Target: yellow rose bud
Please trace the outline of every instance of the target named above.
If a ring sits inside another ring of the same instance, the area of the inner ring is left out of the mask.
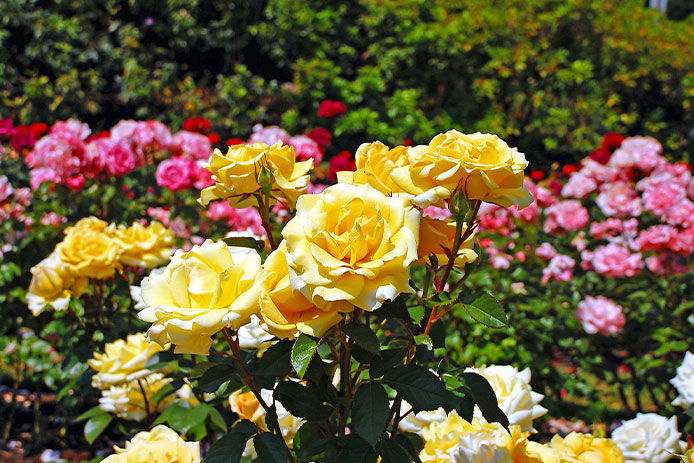
[[[142,462],[155,463],[197,463],[201,461],[199,442],[186,442],[174,431],[163,425],[158,425],[148,432],[141,432],[135,435],[132,440],[126,443],[125,448],[114,447],[116,454],[111,455],[104,459],[102,463],[138,463]]]
[[[56,247],[56,251],[62,262],[69,266],[70,270],[75,276],[101,279],[111,277],[119,265],[118,260],[121,251],[118,245],[106,232],[107,223],[92,216],[79,221],[72,227],[66,228],[66,235],[62,242]]]
[[[280,338],[294,338],[302,333],[317,337],[322,336],[328,329],[341,321],[343,317],[330,303],[323,309],[319,309],[300,292],[292,290],[286,258],[286,243],[283,241],[277,250],[270,254],[263,266],[263,271],[259,279],[262,290],[260,301],[260,316],[268,332]]]
[[[370,311],[378,308],[386,301],[394,299],[400,293],[412,291],[409,285],[409,267],[417,258],[420,212],[411,206],[407,198],[386,195],[367,185],[336,184],[316,195],[304,195],[299,198],[296,215],[283,229],[282,234],[286,241],[286,254],[291,285],[319,308],[324,310],[334,303],[332,311],[349,312],[352,305]]]
[[[459,186],[468,199],[476,199],[497,204],[505,208],[515,203],[521,208],[530,204],[533,199],[524,186],[524,170],[528,165],[524,155],[515,148],[510,148],[505,142],[495,135],[482,133],[462,134],[454,129],[433,138],[429,144],[412,147],[408,150],[409,162],[391,172],[391,179],[403,190],[416,196],[414,200],[419,207],[425,207],[432,204],[439,204],[450,197]]]
[[[400,146],[390,149],[379,141],[361,144],[355,155],[357,171],[343,171],[337,173],[338,183],[361,184],[368,184],[386,195],[405,192],[390,177],[390,173],[397,167],[406,166],[409,162],[406,146]]]
[[[268,171],[264,178],[272,177],[271,192],[273,196],[286,198],[293,205],[299,196],[305,192],[308,186],[310,177],[308,173],[313,166],[313,159],[296,163],[294,148],[278,142],[272,146],[259,142],[251,145],[234,145],[229,147],[227,153],[223,154],[219,149],[215,149],[207,167],[216,183],[212,186],[202,190],[199,201],[204,206],[216,199],[228,199],[234,208],[243,208],[256,205],[256,201],[253,195],[261,193],[262,187],[257,179],[265,167]]]
[[[137,315],[144,321],[153,323],[147,333],[148,338],[163,346],[170,342],[176,345],[175,352],[207,355],[212,341],[211,336],[225,327],[236,329],[250,320],[250,316],[258,311],[259,292],[253,284],[261,266],[261,259],[256,251],[248,248],[231,247],[222,242],[208,240],[199,246],[195,246],[188,252],[177,250],[167,267],[155,270],[147,277],[143,279],[141,295],[146,307]]]
[[[128,382],[148,376],[153,371],[146,369],[146,363],[151,356],[163,350],[158,344],[149,342],[143,333],[127,335],[127,340],[119,339],[114,342],[105,345],[103,354],[94,353],[94,358],[88,361],[89,366],[97,372],[92,378],[92,386],[98,389],[104,389],[124,382]]]
[[[246,419],[260,426],[265,427],[264,419],[265,415],[265,411],[256,397],[251,391],[243,392],[239,389],[229,396],[229,402],[232,411],[238,415],[240,419]]]
[[[145,268],[154,268],[166,264],[169,260],[172,253],[176,234],[158,222],[153,222],[147,227],[136,221],[130,227],[110,225],[106,230],[122,250],[119,259],[121,264]]]
[[[589,434],[585,434],[573,432],[563,438],[558,435],[554,436],[549,445],[552,449],[558,450],[563,462],[564,460],[578,463],[624,463],[625,459],[620,449],[611,439],[603,438],[597,438]]]
[[[41,313],[48,304],[56,310],[66,310],[71,296],[79,297],[86,289],[87,283],[87,278],[75,278],[69,266],[62,261],[57,253],[54,252],[31,269],[32,277],[26,296],[29,308],[35,316]]]
[[[451,249],[453,248],[456,229],[456,223],[449,219],[437,219],[426,216],[422,216],[420,224],[420,236],[418,252],[419,262],[423,263],[428,261],[428,256],[432,254],[436,255],[439,263],[443,265],[448,263],[448,257],[442,248]],[[474,262],[478,256],[476,252],[472,248],[474,241],[474,232],[461,245],[456,258],[456,265],[460,267],[468,263]],[[463,224],[461,233],[465,233],[467,226]]]

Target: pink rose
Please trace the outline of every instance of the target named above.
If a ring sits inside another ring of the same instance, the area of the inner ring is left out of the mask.
[[[53,124],[49,131],[49,135],[55,135],[60,137],[73,136],[81,140],[85,139],[90,135],[91,131],[88,125],[75,119],[70,119],[66,121],[59,121]]]
[[[291,137],[287,131],[277,126],[273,126],[263,127],[262,124],[256,124],[253,128],[253,133],[247,143],[251,144],[257,142],[263,142],[271,146],[275,144],[277,141],[281,141],[285,145],[290,144]]]
[[[134,170],[137,164],[138,157],[133,151],[128,143],[122,140],[115,140],[107,138],[102,138],[92,141],[88,146],[89,159],[88,164],[90,168],[85,168],[85,170],[95,175],[102,171],[106,171],[110,176],[121,176]]]
[[[595,201],[606,216],[627,217],[640,215],[642,211],[642,204],[636,192],[632,187],[630,183],[621,181],[605,184],[600,188],[600,192]]]
[[[533,196],[540,206],[545,207],[549,206],[558,201],[550,190],[542,186],[536,184],[529,179],[527,177],[524,181],[524,185],[531,194]]]
[[[85,183],[85,178],[81,173],[72,177],[66,179],[65,183],[71,190],[75,191],[79,191],[83,188]]]
[[[678,233],[676,229],[667,225],[656,225],[642,231],[638,236],[634,244],[635,249],[642,251],[663,251],[671,248]]]
[[[589,220],[589,214],[585,207],[584,208],[578,200],[566,200],[554,204],[545,210],[547,217],[544,226],[544,231],[548,233],[555,233],[563,230],[568,231],[578,230],[586,226]]]
[[[551,259],[559,253],[557,251],[550,243],[546,242],[536,248],[535,253],[536,255],[546,261]]]
[[[599,247],[590,255],[591,261],[591,267],[597,272],[612,277],[632,277],[638,274],[643,269],[644,264],[640,253],[631,253],[627,248],[615,243]]]
[[[46,168],[52,170],[59,179],[55,181],[61,181],[80,172],[81,168],[82,160],[85,156],[86,146],[82,140],[70,133],[65,132],[66,136],[60,135],[49,135],[42,138],[38,141],[32,150],[25,158],[25,163],[33,169],[37,169]]]
[[[589,334],[594,334],[599,333],[605,335],[615,334],[621,331],[626,321],[622,307],[611,300],[602,296],[594,297],[590,296],[586,296],[586,298],[578,304],[576,316],[582,324],[585,331]]]
[[[212,178],[212,174],[204,167],[200,163],[192,162],[191,165],[191,178],[193,183],[193,187],[200,190],[211,186],[215,183]]]
[[[60,215],[54,212],[50,212],[45,214],[41,217],[40,222],[43,225],[50,225],[55,227],[59,227],[62,224],[67,222],[67,218]]]
[[[569,282],[573,277],[573,269],[575,265],[575,260],[569,256],[558,254],[550,260],[548,267],[543,269],[543,275],[541,281],[541,285],[545,285],[551,280]]]
[[[295,136],[290,139],[289,144],[294,147],[297,159],[300,161],[305,161],[309,159],[313,159],[314,165],[318,165],[321,163],[323,156],[323,150],[317,142],[305,135],[298,135],[300,136]]]
[[[645,208],[650,211],[659,216],[664,216],[670,208],[686,198],[686,190],[676,183],[664,183],[652,184],[643,194],[643,203]]]
[[[249,233],[260,237],[265,236],[266,233],[262,225],[262,220],[258,211],[252,207],[240,209],[232,209],[231,213],[228,220],[228,225],[235,231],[243,233]]]
[[[662,146],[658,141],[651,137],[642,137],[638,136],[625,139],[620,148],[614,152],[608,164],[609,166],[621,169],[637,168],[644,172],[648,172],[667,163],[666,159],[659,154],[662,152]]]
[[[434,206],[429,206],[422,211],[422,215],[428,217],[441,220],[451,218],[451,212],[446,208],[442,208]]]
[[[538,205],[537,201],[533,201],[532,203],[524,208],[519,210],[517,205],[513,205],[508,208],[508,210],[512,215],[513,217],[521,220],[526,223],[536,223],[541,214],[541,211]]]
[[[14,189],[6,176],[2,175],[0,178],[0,203],[4,201],[12,195]]]
[[[563,187],[561,193],[563,197],[580,198],[584,198],[597,189],[598,185],[596,180],[581,172],[578,172],[571,175],[568,182]]]
[[[506,254],[499,254],[492,256],[489,260],[490,265],[495,269],[507,269],[510,267],[510,263],[512,259],[512,257]]]
[[[586,176],[595,180],[599,185],[603,183],[612,182],[616,181],[622,175],[622,171],[614,167],[603,165],[591,159],[584,159],[582,162],[583,166],[580,172],[581,174]]]
[[[191,172],[195,166],[193,161],[188,158],[181,156],[177,156],[161,162],[157,168],[155,175],[156,180],[158,185],[169,189],[173,191],[178,191],[192,187]]]
[[[208,137],[199,133],[186,131],[181,131],[173,135],[171,143],[171,150],[178,154],[185,154],[197,160],[208,160],[212,153],[212,146]]]
[[[600,240],[613,237],[622,233],[623,229],[623,222],[620,220],[615,218],[611,218],[604,221],[591,223],[589,234],[595,239]]]
[[[133,150],[138,156],[138,167],[144,160],[143,155],[148,151],[156,151],[167,150],[171,147],[172,139],[171,132],[167,126],[161,122],[152,120],[146,121],[122,120],[110,130],[111,138],[115,140],[121,140],[130,144]]]
[[[38,168],[36,169],[32,169],[30,173],[30,181],[31,189],[34,190],[38,189],[41,184],[45,182],[49,182],[58,183],[62,181],[61,177],[53,170],[49,168]]]
[[[206,214],[211,220],[216,221],[230,217],[233,211],[233,209],[228,201],[221,200],[223,201],[214,201],[210,203],[207,209]]]

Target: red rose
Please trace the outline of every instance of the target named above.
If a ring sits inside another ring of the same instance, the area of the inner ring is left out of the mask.
[[[325,100],[320,104],[318,112],[318,116],[327,118],[336,117],[343,115],[347,112],[346,106],[340,101],[329,100]]]
[[[213,145],[217,144],[220,140],[220,135],[216,133],[210,133],[206,135],[206,136],[211,144]]]
[[[96,134],[92,134],[88,136],[85,140],[86,143],[89,143],[95,140],[103,139],[107,139],[111,137],[111,135],[110,131],[103,131],[101,132]]]
[[[602,142],[602,147],[612,152],[621,146],[622,142],[626,139],[624,136],[618,133],[614,132],[610,132],[605,135]]]
[[[32,123],[29,127],[29,129],[32,133],[37,139],[41,137],[48,129],[48,128],[47,124],[40,122],[36,122],[38,123]]]
[[[66,185],[71,189],[74,191],[78,191],[82,189],[86,180],[82,174],[79,174],[74,176],[67,179],[66,181]]]
[[[569,164],[570,165],[565,165],[562,169],[563,173],[567,176],[569,176],[574,173],[577,172],[578,168],[577,170],[576,166]]]
[[[611,157],[611,153],[610,150],[604,147],[600,147],[592,152],[589,156],[591,159],[605,166],[609,161]]]
[[[342,151],[337,155],[332,158],[329,163],[329,168],[328,179],[332,181],[337,181],[336,173],[340,171],[352,171],[356,169],[356,165],[351,153],[348,151]]]
[[[543,171],[539,170],[533,170],[535,171],[531,171],[530,174],[531,179],[536,180],[534,181],[539,181],[545,178],[545,174]]]
[[[315,128],[306,133],[306,136],[310,138],[320,145],[323,146],[327,146],[331,144],[332,134],[328,130],[318,127],[320,128]]]
[[[33,148],[37,141],[36,137],[32,132],[28,126],[24,125],[19,126],[15,127],[15,132],[11,135],[10,144],[14,150],[19,151],[23,148]]]
[[[412,140],[408,138],[404,140],[404,146],[412,146]]]
[[[245,143],[243,142],[245,141],[239,138],[231,138],[226,141],[226,145],[229,146],[237,145]]]
[[[200,133],[204,133],[210,130],[212,126],[211,122],[208,119],[200,117],[192,117],[194,118],[189,118],[184,121],[183,129],[187,131],[197,132]]]

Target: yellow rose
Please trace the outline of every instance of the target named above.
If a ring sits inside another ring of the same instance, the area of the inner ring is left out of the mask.
[[[55,251],[31,269],[32,277],[26,297],[29,308],[35,316],[41,313],[48,304],[56,310],[66,310],[71,296],[79,297],[86,290],[87,278],[75,278],[69,266],[62,261],[57,253]]]
[[[94,358],[88,361],[89,366],[97,372],[92,378],[92,386],[98,389],[104,389],[108,387],[148,376],[152,371],[145,368],[148,360],[151,356],[163,350],[158,344],[149,342],[143,333],[127,335],[127,340],[119,339],[114,342],[105,345],[103,354],[94,353]]]
[[[286,243],[283,241],[277,250],[270,254],[263,266],[263,271],[259,280],[262,289],[260,300],[260,316],[265,325],[268,332],[280,338],[294,338],[302,333],[317,337],[321,336],[331,327],[341,321],[343,317],[331,304],[327,304],[324,309],[319,309],[298,291],[294,291],[291,286],[286,256]]]
[[[106,412],[112,413],[119,417],[135,421],[143,421],[147,416],[147,406],[151,413],[163,412],[176,398],[171,394],[155,403],[151,400],[160,389],[174,380],[165,377],[160,373],[153,373],[146,377],[118,385],[114,385],[102,390],[102,396],[99,400],[99,407]]]
[[[449,219],[436,219],[423,215],[420,224],[420,235],[418,253],[420,263],[427,262],[429,254],[435,254],[442,265],[448,263],[448,257],[443,251],[442,247],[448,249],[453,249],[456,227],[456,223]],[[472,247],[474,243],[474,232],[461,245],[456,258],[456,265],[460,267],[467,263],[474,262],[478,256]],[[462,225],[462,234],[467,229],[467,225]]]
[[[299,196],[305,192],[308,186],[310,177],[308,173],[313,166],[313,159],[301,162],[296,162],[294,148],[279,142],[271,146],[260,142],[251,145],[234,145],[229,147],[227,153],[223,154],[219,149],[215,149],[207,167],[216,183],[212,186],[202,190],[199,201],[204,206],[214,199],[228,199],[234,208],[243,208],[256,205],[256,200],[252,195],[261,192],[261,187],[258,182],[258,175],[263,167],[269,169],[273,176],[272,191],[272,196],[285,198],[293,205]]]
[[[265,412],[260,403],[252,392],[244,392],[240,389],[229,395],[229,402],[232,411],[238,415],[240,419],[246,419],[264,428],[265,426],[264,420]]]
[[[409,265],[417,259],[420,213],[410,205],[407,198],[395,196],[389,197],[367,185],[336,184],[315,195],[303,195],[298,199],[296,216],[283,228],[282,234],[286,241],[286,255],[292,289],[301,291],[305,297],[321,309],[344,312],[352,311],[352,305],[370,311],[378,308],[386,301],[394,299],[400,293],[412,291],[409,285]]]
[[[118,261],[120,249],[116,242],[106,233],[107,223],[93,217],[79,220],[73,227],[66,228],[66,235],[62,242],[56,247],[56,251],[61,260],[67,265],[75,276],[104,279],[112,276],[119,265]]]
[[[176,345],[175,352],[207,355],[212,341],[211,336],[225,327],[236,329],[250,320],[250,316],[258,311],[259,292],[253,284],[261,266],[261,259],[256,251],[248,248],[231,247],[222,242],[208,240],[199,246],[195,246],[188,252],[177,250],[167,267],[155,270],[147,277],[143,279],[141,295],[146,308],[139,312],[139,318],[153,324],[147,332],[147,337],[163,346],[170,342]]]
[[[121,249],[119,260],[122,264],[145,268],[154,268],[166,264],[171,256],[175,239],[175,233],[158,222],[153,222],[146,227],[136,221],[130,227],[110,225],[107,230]]]
[[[530,204],[533,199],[524,186],[524,170],[528,164],[523,154],[515,148],[511,148],[496,135],[479,133],[463,134],[454,129],[433,138],[429,144],[413,147],[408,150],[409,162],[391,171],[391,179],[403,190],[416,196],[414,201],[420,208],[439,203],[452,196],[455,189],[460,187],[468,199],[477,199],[507,207],[516,204],[521,208]]]
[[[573,432],[563,438],[556,434],[548,445],[560,453],[562,462],[571,463],[624,463],[625,459],[620,449],[611,439],[603,438],[597,438],[589,434],[585,434]]]
[[[390,149],[379,141],[361,144],[355,155],[357,171],[342,171],[337,173],[338,183],[361,184],[368,184],[387,195],[405,192],[390,177],[390,173],[397,167],[406,166],[410,161],[407,153],[408,147],[400,146]]]
[[[148,432],[141,432],[135,435],[130,441],[126,443],[125,448],[114,447],[116,453],[104,459],[102,463],[197,463],[201,462],[199,442],[186,442],[174,431],[163,425],[158,425]]]

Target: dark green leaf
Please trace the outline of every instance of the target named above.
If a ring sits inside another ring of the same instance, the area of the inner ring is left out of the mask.
[[[259,361],[255,374],[270,377],[282,377],[288,375],[292,367],[290,362],[293,343],[289,340],[285,339],[274,344],[268,348]]]
[[[405,301],[405,295],[400,295],[393,300],[385,303],[379,308],[372,312],[375,316],[384,319],[396,318],[401,319],[406,319],[408,315],[407,307]]]
[[[372,381],[363,384],[358,388],[353,401],[351,410],[352,426],[355,432],[370,444],[375,445],[385,428],[389,412],[389,402],[387,393],[381,384]]]
[[[324,438],[320,428],[318,424],[311,422],[305,422],[299,429],[296,434],[293,441],[293,449],[300,459],[308,460],[324,451],[329,440]]]
[[[374,463],[378,461],[378,456],[373,447],[369,443],[357,436],[347,436],[344,446],[340,451],[337,457],[337,463]]]
[[[211,423],[220,430],[224,432],[228,431],[227,425],[223,417],[219,411],[215,407],[210,407],[208,411],[210,420]]]
[[[508,427],[509,421],[505,414],[499,409],[497,399],[493,389],[487,380],[482,376],[476,373],[462,373],[461,378],[465,384],[465,388],[470,394],[475,403],[480,409],[485,419],[489,422],[497,422],[501,424],[505,427]]]
[[[370,371],[371,378],[377,378],[383,376],[388,371],[395,366],[402,363],[408,350],[401,348],[397,349],[390,349],[382,350],[377,357],[374,358],[371,364]]]
[[[290,453],[283,439],[273,434],[267,432],[255,436],[253,440],[255,449],[260,459],[263,463],[287,463],[290,459]]]
[[[278,417],[275,404],[272,404],[267,411],[265,417],[265,422],[268,429],[272,432],[276,432],[281,431],[281,429],[278,421]]]
[[[419,305],[408,308],[408,312],[411,318],[416,324],[420,324],[423,318],[425,312],[425,308],[420,305]]]
[[[473,302],[464,303],[464,307],[471,317],[478,322],[493,328],[498,328],[507,326],[507,320],[506,315],[499,301],[491,295],[487,293],[484,293],[472,301]]]
[[[247,420],[242,420],[235,425],[230,432],[221,438],[212,445],[207,453],[204,463],[238,463],[246,446],[247,441],[251,436],[257,432],[257,427],[251,422]]]
[[[397,441],[389,439],[382,439],[378,444],[377,448],[378,452],[382,459],[382,463],[401,463],[414,461],[409,454]]]
[[[302,333],[296,340],[292,349],[291,362],[294,369],[301,379],[303,377],[310,361],[316,351],[318,344],[317,340]]]
[[[374,353],[378,353],[380,350],[380,342],[376,334],[369,327],[364,324],[355,323],[351,323],[342,327],[342,331],[346,334],[360,346],[367,351]]]
[[[207,370],[217,365],[216,363],[212,362],[205,361],[196,364],[190,371],[189,378],[194,379],[201,377]]]
[[[332,408],[321,401],[320,395],[314,386],[305,386],[299,383],[291,381],[285,381],[278,384],[274,391],[274,398],[283,404],[288,412],[295,416],[301,417],[311,421],[321,420],[326,418],[332,413]]]
[[[211,393],[216,391],[222,383],[234,378],[237,375],[234,369],[226,365],[216,365],[206,370],[198,380],[198,387],[204,392]]]
[[[75,422],[79,422],[97,415],[103,414],[107,414],[108,413],[103,410],[98,405],[91,408],[82,414],[77,418],[76,417]]]
[[[421,460],[419,458],[419,454],[424,447],[424,441],[421,436],[414,433],[406,432],[401,432],[396,435],[397,436],[393,439],[406,450],[413,461],[417,463],[421,463]]]
[[[257,240],[251,237],[226,237],[222,240],[228,245],[231,246],[251,248],[256,249],[259,253],[265,248],[265,242]]]
[[[426,368],[420,366],[408,365],[402,365],[394,368],[388,371],[383,378],[383,382],[397,391],[412,406],[414,411],[417,412],[424,410],[435,410],[443,405],[449,395],[444,384],[439,378]]]
[[[113,419],[113,415],[106,413],[103,414],[95,415],[86,422],[84,430],[84,434],[86,439],[89,444],[92,444],[96,439],[106,428]]]

